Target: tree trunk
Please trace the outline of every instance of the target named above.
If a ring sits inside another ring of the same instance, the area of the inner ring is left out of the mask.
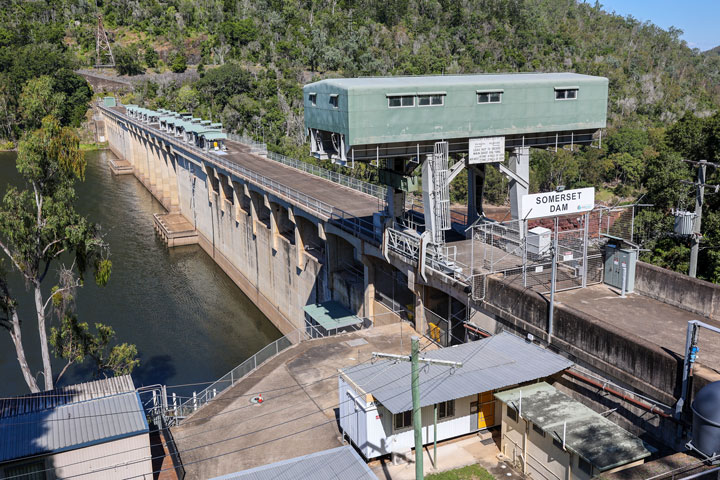
[[[35,299],[38,322],[38,328],[40,340],[44,376],[45,390],[51,390],[53,387],[53,378],[51,362],[48,345],[47,332],[45,322],[45,315],[44,304],[41,290],[39,284],[35,284]]]
[[[12,312],[12,317],[10,320],[12,326],[9,330],[10,335],[15,347],[18,360],[23,376],[32,393],[38,393],[40,390],[27,362],[23,346],[19,319],[17,313],[14,309]]]

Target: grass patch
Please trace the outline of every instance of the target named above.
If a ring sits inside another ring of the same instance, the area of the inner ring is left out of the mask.
[[[486,470],[478,465],[472,465],[448,471],[424,476],[428,480],[494,480],[494,477]]]
[[[104,142],[100,143],[80,143],[78,148],[82,151],[93,151],[100,150],[108,148],[108,142]]]

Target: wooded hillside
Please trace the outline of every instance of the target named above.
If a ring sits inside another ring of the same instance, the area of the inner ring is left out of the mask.
[[[599,197],[607,202],[630,201],[640,198],[657,206],[646,210],[636,224],[649,251],[644,258],[674,269],[687,271],[687,243],[667,235],[672,230],[669,209],[692,207],[692,193],[677,183],[694,175],[679,158],[702,155],[719,160],[720,54],[689,49],[676,29],[664,30],[654,25],[608,13],[600,4],[565,0],[167,0],[97,0],[62,0],[9,1],[0,12],[0,136],[13,141],[34,122],[32,113],[58,108],[65,123],[75,123],[88,98],[81,81],[76,84],[70,69],[94,64],[96,16],[101,13],[112,38],[119,72],[130,74],[198,69],[200,80],[182,85],[147,81],[127,100],[151,107],[191,111],[198,116],[220,120],[231,130],[246,133],[264,141],[275,151],[310,160],[303,126],[301,86],[310,80],[331,76],[445,74],[487,72],[572,71],[610,78],[609,125],[602,148],[553,153],[539,150],[532,154],[532,190],[548,190],[558,185],[599,187]],[[720,243],[720,216],[715,220],[715,205],[710,201],[703,228],[708,240],[701,254],[701,277],[720,281],[720,256],[714,250]],[[496,204],[506,201],[506,182],[491,169],[487,197]],[[360,167],[349,173],[373,181],[374,170]],[[453,200],[463,201],[465,188],[459,180],[453,187]],[[43,101],[30,104],[31,92],[39,92]]]

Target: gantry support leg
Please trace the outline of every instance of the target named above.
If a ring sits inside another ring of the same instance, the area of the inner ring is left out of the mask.
[[[521,203],[522,197],[528,193],[529,177],[529,157],[530,159],[529,147],[516,147],[510,155],[509,160],[509,169],[518,179],[511,177],[509,185],[510,189],[511,214],[513,219],[520,219]]]
[[[484,184],[486,171],[486,164],[479,165],[469,165],[467,170],[468,180],[468,194],[467,223],[466,227],[471,225],[477,221],[480,217],[484,216],[483,203]]]

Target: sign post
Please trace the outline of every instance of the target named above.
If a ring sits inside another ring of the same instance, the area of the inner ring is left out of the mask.
[[[548,343],[552,342],[554,317],[554,301],[556,290],[559,225],[558,216],[584,212],[583,278],[583,286],[586,286],[587,258],[587,231],[589,218],[587,213],[593,209],[595,204],[595,187],[586,188],[531,194],[522,197],[521,206],[521,216],[522,220],[550,217],[554,217],[554,235],[553,240],[550,303],[548,317]]]

